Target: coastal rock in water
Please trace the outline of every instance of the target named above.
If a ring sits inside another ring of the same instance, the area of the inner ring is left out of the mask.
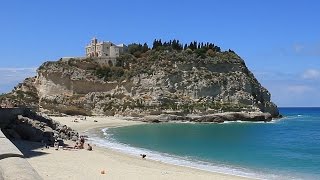
[[[226,121],[239,121],[237,120],[246,121],[254,121],[252,122],[260,121],[267,122],[272,120],[272,116],[270,113],[252,112],[251,113],[245,112],[227,112],[225,113],[220,113],[204,115],[196,115],[198,116],[193,115],[183,116],[171,115],[163,114],[155,116],[156,115],[150,116],[145,116],[142,121],[155,123],[173,121],[181,121],[200,122],[207,122],[218,123],[222,123]]]

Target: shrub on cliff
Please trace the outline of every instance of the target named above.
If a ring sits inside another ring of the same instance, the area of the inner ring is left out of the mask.
[[[136,57],[141,57],[141,53],[142,54],[148,51],[149,49],[148,45],[145,42],[144,45],[135,43],[131,43],[133,44],[129,44],[128,47],[128,53],[134,55]]]
[[[62,109],[61,108],[59,112],[64,113],[68,115],[72,115],[73,116],[78,115],[89,116],[92,114],[84,109],[77,107],[71,106],[67,106],[69,107],[66,107]]]
[[[123,67],[114,67],[105,66],[107,67],[102,67],[95,70],[95,74],[100,78],[104,79],[105,81],[109,81],[118,80],[125,75],[125,72]]]

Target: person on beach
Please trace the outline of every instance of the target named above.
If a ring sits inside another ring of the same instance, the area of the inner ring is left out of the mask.
[[[85,141],[85,140],[83,136],[80,136],[80,143],[83,143],[84,145]]]
[[[92,147],[89,143],[88,146],[87,150],[89,151],[92,151]]]
[[[77,141],[75,145],[74,144],[74,149],[78,149],[79,147],[79,143]]]
[[[144,159],[146,158],[146,154],[141,154],[139,155],[143,158],[141,159]]]
[[[80,136],[80,142],[79,149],[84,149],[84,146],[85,140],[83,136]]]
[[[49,145],[43,140],[41,140],[41,144],[47,149],[49,149]]]
[[[78,145],[79,149],[84,149],[84,143],[80,142],[79,147]]]
[[[59,143],[56,139],[54,144],[55,150],[58,150],[59,148]]]

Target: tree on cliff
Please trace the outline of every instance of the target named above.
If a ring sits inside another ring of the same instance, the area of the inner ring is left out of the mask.
[[[128,47],[128,52],[136,57],[140,57],[142,53],[144,53],[148,51],[149,49],[148,45],[145,42],[144,45],[135,43],[131,43],[133,44],[129,44]]]

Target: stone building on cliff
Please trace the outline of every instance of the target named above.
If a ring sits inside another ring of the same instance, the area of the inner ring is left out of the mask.
[[[111,42],[107,41],[107,42],[102,41],[100,42],[95,38],[93,38],[89,44],[85,47],[86,55],[86,57],[91,57],[110,58],[114,58],[119,57],[119,55],[127,50],[127,48],[124,44],[116,45]]]
[[[120,56],[120,55],[128,50],[127,46],[123,44],[116,45],[113,43],[109,41],[98,41],[98,39],[97,38],[93,38],[87,46],[85,46],[85,57],[64,57],[59,60],[65,61],[69,61],[71,59],[76,59],[80,60],[89,58],[97,62],[101,65],[115,65],[116,63],[116,58]]]
[[[127,51],[127,46],[123,44],[117,45],[109,41],[105,42],[106,41],[98,41],[98,39],[97,38],[93,38],[87,46],[85,47],[86,57],[88,57],[92,58],[96,61],[101,65],[115,65],[116,63],[116,58],[120,56],[120,54],[121,54]]]

